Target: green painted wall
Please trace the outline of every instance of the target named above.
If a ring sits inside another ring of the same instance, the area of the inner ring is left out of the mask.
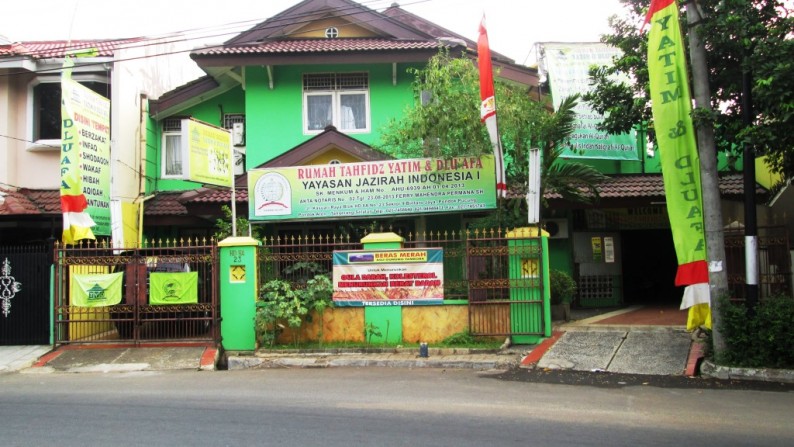
[[[178,116],[191,117],[215,126],[222,126],[223,114],[232,113],[245,113],[245,99],[244,92],[240,86],[227,92],[179,113]],[[147,149],[147,161],[153,168],[154,178],[157,178],[152,189],[158,191],[179,191],[195,189],[203,185],[195,182],[175,179],[160,179],[161,170],[162,132],[162,123],[157,123],[156,130],[153,140],[147,140],[147,146],[157,147],[151,157]]]
[[[392,81],[392,64],[362,65],[308,65],[273,67],[273,89],[269,89],[269,79],[263,67],[245,67],[246,93],[245,110],[247,123],[246,134],[246,168],[251,169],[301,144],[315,136],[303,133],[303,107],[302,74],[307,73],[346,72],[364,71],[369,73],[369,97],[371,124],[371,133],[353,133],[349,136],[372,146],[379,141],[382,127],[395,117],[399,117],[407,106],[414,101],[412,86],[413,77],[406,72],[408,65],[398,64],[396,86]]]

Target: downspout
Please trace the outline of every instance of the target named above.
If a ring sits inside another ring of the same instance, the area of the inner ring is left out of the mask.
[[[144,206],[145,202],[155,197],[155,194],[148,195],[150,196],[141,197],[139,202],[138,229],[138,247],[143,249],[143,228]]]

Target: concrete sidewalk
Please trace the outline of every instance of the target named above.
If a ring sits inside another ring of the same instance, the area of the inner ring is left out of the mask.
[[[29,368],[18,368],[20,372],[29,373],[68,372],[73,373],[96,372],[166,371],[171,370],[214,370],[218,359],[218,349],[203,345],[166,345],[146,347],[112,346],[93,345],[77,347],[65,346],[36,357],[28,361]]]
[[[537,367],[551,369],[568,369],[580,371],[608,372],[655,375],[684,375],[690,351],[691,339],[689,334],[683,331],[627,331],[606,329],[604,330],[575,330],[565,332],[537,363]]]

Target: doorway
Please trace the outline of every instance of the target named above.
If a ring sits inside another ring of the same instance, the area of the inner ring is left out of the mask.
[[[677,259],[670,229],[654,229],[650,230],[627,230],[622,232],[624,302],[629,305],[644,305],[679,306],[683,292],[683,287],[676,287],[674,283],[677,267]]]

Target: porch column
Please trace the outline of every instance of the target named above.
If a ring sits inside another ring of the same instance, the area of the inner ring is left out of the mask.
[[[248,237],[230,237],[218,243],[220,251],[220,278],[221,344],[226,351],[253,351],[256,347],[255,325],[258,278],[257,247],[261,245],[261,241]]]
[[[402,306],[364,306],[364,319],[365,329],[371,325],[378,328],[383,337],[383,342],[392,343],[398,343],[402,342]],[[403,249],[404,238],[392,232],[386,232],[382,233],[371,233],[360,240],[364,250],[374,250]]]

